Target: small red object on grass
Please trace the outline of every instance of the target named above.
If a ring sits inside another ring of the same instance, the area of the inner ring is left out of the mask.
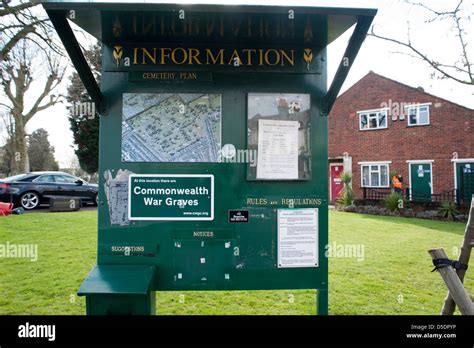
[[[13,203],[4,203],[0,202],[0,216],[6,216],[11,214],[13,207]]]

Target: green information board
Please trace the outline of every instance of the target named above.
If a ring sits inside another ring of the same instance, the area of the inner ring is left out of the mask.
[[[134,174],[129,176],[129,191],[128,208],[129,220],[163,220],[167,221],[180,220],[188,220],[192,221],[207,220],[213,220],[214,216],[214,179],[213,175],[158,175]]]
[[[49,0],[43,3],[84,84],[100,111],[99,207],[97,264],[79,289],[79,294],[87,297],[87,314],[153,314],[155,310],[155,291],[298,289],[317,289],[316,313],[328,314],[328,260],[325,253],[328,242],[328,188],[327,116],[375,14],[374,10],[285,6],[233,6]],[[69,25],[68,19],[102,41],[102,74],[99,88]],[[332,85],[327,87],[327,45],[355,24],[355,28]]]

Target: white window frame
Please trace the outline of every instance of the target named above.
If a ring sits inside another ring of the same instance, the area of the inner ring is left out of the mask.
[[[405,106],[406,112],[407,121],[407,125],[411,127],[414,126],[421,126],[430,125],[430,107],[432,103],[423,103],[421,104],[415,104],[407,105]],[[427,123],[419,123],[419,109],[422,107],[427,107],[428,118]],[[416,108],[416,115],[417,123],[413,124],[410,121],[410,110]]]
[[[360,179],[361,187],[364,188],[364,187],[369,188],[389,188],[390,186],[390,167],[391,161],[375,161],[373,162],[358,162],[358,163],[360,167]],[[378,166],[379,180],[379,185],[377,186],[372,185],[371,180],[371,166]],[[380,185],[381,181],[381,172],[380,167],[382,166],[386,166],[387,168],[386,175],[387,173],[387,185],[384,186]],[[363,167],[365,167],[366,166],[370,167],[369,168],[369,185],[365,186],[363,180]]]
[[[364,131],[387,129],[388,127],[388,108],[383,108],[379,109],[375,109],[359,111],[357,112],[359,120],[359,130]],[[370,114],[375,114],[377,119],[377,127],[371,128],[370,127],[370,121],[369,121],[371,117]],[[378,126],[379,122],[379,113],[381,113],[384,112],[385,114],[385,127],[380,127]],[[362,124],[361,121],[362,115],[367,115],[367,128],[362,128]]]

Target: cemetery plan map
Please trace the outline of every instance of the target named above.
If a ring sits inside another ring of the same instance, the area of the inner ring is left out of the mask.
[[[124,93],[123,98],[122,141],[122,162],[218,162],[218,152],[221,146],[221,94],[162,94],[140,93]]]

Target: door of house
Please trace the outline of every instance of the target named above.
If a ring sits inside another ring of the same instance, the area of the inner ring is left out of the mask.
[[[412,201],[419,202],[430,202],[432,193],[432,163],[410,163],[410,173],[411,181],[410,185],[411,189],[411,197]]]
[[[460,200],[465,203],[470,203],[472,195],[474,194],[474,163],[456,163],[457,188],[460,195]]]
[[[334,203],[339,194],[343,186],[342,181],[341,183],[340,175],[343,171],[343,164],[331,164],[330,171],[330,180],[331,184],[330,201]]]

